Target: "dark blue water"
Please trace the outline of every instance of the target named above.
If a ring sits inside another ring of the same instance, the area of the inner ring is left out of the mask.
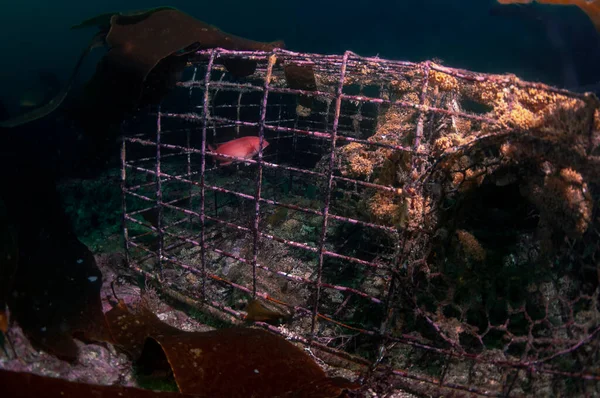
[[[10,106],[15,103],[24,86],[36,76],[40,68],[54,70],[63,80],[68,76],[80,52],[95,33],[94,29],[70,31],[69,26],[102,12],[137,10],[163,5],[174,6],[202,20],[215,25],[228,32],[259,40],[283,39],[291,50],[325,53],[340,53],[351,50],[362,55],[379,55],[387,58],[417,61],[435,57],[444,61],[447,65],[489,72],[511,72],[527,79],[539,80],[558,85],[562,85],[561,55],[549,39],[543,23],[535,19],[489,15],[495,0],[434,0],[369,2],[365,1],[281,0],[241,1],[237,0],[201,1],[173,1],[169,2],[132,0],[126,1],[21,0],[5,7],[0,17],[3,34],[0,38],[0,50],[3,55],[0,67],[1,99]],[[541,6],[539,12],[544,17],[550,15],[563,24],[563,40],[574,59],[578,80],[583,85],[600,80],[600,60],[597,33],[584,13],[575,7]],[[89,76],[102,53],[98,51],[88,62],[82,81]]]

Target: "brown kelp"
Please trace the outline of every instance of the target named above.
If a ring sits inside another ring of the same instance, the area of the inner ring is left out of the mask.
[[[97,26],[100,30],[81,55],[65,88],[46,105],[0,123],[0,127],[15,127],[44,117],[60,106],[68,93],[84,59],[93,48],[103,45],[109,46],[109,52],[100,60],[95,73],[85,86],[83,95],[74,113],[75,117],[82,122],[86,130],[106,131],[106,127],[120,123],[126,113],[132,111],[140,104],[154,103],[162,98],[174,84],[175,79],[185,66],[189,54],[196,50],[220,47],[233,50],[268,50],[284,46],[283,42],[262,43],[229,34],[171,7],[159,7],[153,9],[131,13],[104,13],[86,20],[72,27],[76,29]],[[233,75],[245,76],[254,72],[255,64],[247,61],[241,62],[223,62]]]
[[[18,259],[17,233],[14,225],[8,218],[6,209],[2,200],[0,198],[0,333],[7,333],[9,323],[8,314],[6,310],[7,299],[13,282],[17,267]]]
[[[224,397],[291,397],[332,398],[342,396],[345,390],[360,388],[358,384],[340,377],[329,377],[307,353],[285,339],[262,329],[245,327],[235,327],[205,332],[188,332],[179,330],[162,322],[143,302],[139,306],[129,308],[121,301],[105,315],[115,344],[137,361],[143,358],[153,358],[152,364],[161,363],[171,368],[180,392],[215,398]],[[156,361],[162,355],[166,360]]]
[[[76,236],[69,219],[63,210],[61,200],[55,188],[55,180],[50,170],[41,168],[47,166],[25,156],[17,144],[10,150],[12,141],[8,140],[7,150],[0,157],[4,188],[0,192],[0,199],[4,204],[5,211],[0,218],[0,232],[3,242],[0,246],[0,255],[4,256],[0,263],[0,298],[5,299],[10,312],[10,322],[17,322],[33,345],[66,360],[75,361],[80,351],[73,339],[74,335],[84,336],[86,340],[105,341],[111,339],[103,316],[100,295],[102,276],[92,253]]]
[[[157,103],[171,89],[187,62],[188,56],[195,50],[219,47],[238,50],[267,50],[283,46],[281,42],[263,43],[228,34],[187,14],[175,9],[165,8],[134,15],[114,14],[110,19],[110,27],[106,35],[106,43],[110,49],[99,63],[95,73],[85,86],[83,96],[77,111],[77,117],[88,131],[104,134],[107,127],[119,124],[127,113],[142,105]],[[231,63],[226,65],[232,74],[245,75],[254,71],[252,66]]]
[[[110,337],[102,312],[100,289],[102,282],[102,276],[96,265],[93,254],[83,244],[73,237],[67,238],[54,226],[48,225],[48,230],[52,230],[58,237],[31,242],[26,233],[20,233],[18,266],[8,299],[8,303],[12,318],[19,324],[34,346],[53,354],[64,360],[75,361],[80,353],[73,339],[75,335],[94,341],[109,341]]]
[[[600,2],[596,0],[535,0],[537,2],[541,4],[562,5],[571,5],[579,7],[590,19],[595,26],[596,30],[600,31]],[[496,0],[501,4],[528,4],[534,2],[534,0],[501,0]]]
[[[103,41],[103,35],[98,33],[92,40],[88,46],[82,52],[75,67],[72,72],[65,86],[58,94],[45,104],[29,111],[8,119],[0,121],[0,128],[13,128],[42,118],[51,113],[59,107],[67,96],[71,88],[81,66],[83,62],[91,50],[102,45]]]

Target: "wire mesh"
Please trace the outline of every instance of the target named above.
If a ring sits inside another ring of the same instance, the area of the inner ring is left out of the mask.
[[[257,324],[306,345],[316,355],[352,370],[369,369],[365,383],[386,379],[385,384],[419,394],[443,393],[494,396],[597,394],[600,388],[599,349],[600,218],[598,214],[600,141],[599,105],[596,98],[521,80],[511,75],[490,75],[445,67],[434,62],[413,63],[361,57],[348,51],[342,56],[294,53],[289,51],[243,52],[217,49],[197,53],[176,89],[151,116],[155,119],[135,127],[144,132],[125,137],[122,149],[124,233],[128,262],[132,269],[183,297],[217,310],[232,321],[244,319],[244,303],[257,296],[292,315],[284,325]],[[218,166],[208,144],[222,143],[249,134],[271,143],[253,159],[239,159],[231,166]],[[235,61],[255,62],[257,71],[245,78],[232,76],[225,67]],[[316,81],[310,89],[293,87],[285,68],[296,68]]]

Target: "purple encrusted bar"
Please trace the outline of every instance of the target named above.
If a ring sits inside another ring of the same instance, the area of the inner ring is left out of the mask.
[[[345,141],[384,148],[412,153],[417,156],[429,156],[429,154],[421,153],[415,153],[412,149],[407,147],[376,142],[345,136],[338,136],[339,141]],[[330,140],[330,134],[287,127],[275,126],[266,124],[265,128],[272,131],[293,133],[320,138],[326,140]],[[232,122],[231,120],[224,118],[213,116],[211,120],[222,123],[229,122],[236,125],[252,127],[257,127],[256,123],[251,122],[239,121]],[[181,114],[163,113],[164,117],[180,118],[189,121],[197,122],[198,118],[196,114]],[[146,145],[156,145],[154,142],[143,139],[130,137],[128,141]],[[181,149],[181,146],[169,144],[162,144],[163,147],[170,149]],[[231,156],[219,154],[219,156],[246,161],[246,159],[238,158]],[[209,155],[215,155],[211,151]],[[194,152],[199,151],[194,149]]]
[[[127,145],[127,141],[122,138],[121,147],[121,200],[122,210],[121,221],[123,230],[124,246],[124,251],[126,264],[131,264],[131,257],[129,249],[129,231],[127,227],[127,223],[126,219],[128,206],[127,205],[127,168],[125,167],[126,163]]]
[[[458,68],[447,67],[432,63],[430,68],[461,79],[482,82],[486,81],[493,77],[495,81],[509,84],[513,84],[523,87],[539,88],[571,97],[582,99],[586,98],[585,94],[573,92],[567,90],[549,86],[542,83],[531,82],[520,80],[516,80],[513,76],[484,74],[484,76],[480,73]],[[385,59],[377,57],[365,57],[351,52],[351,61],[359,61],[362,63],[373,64],[380,68],[393,74],[401,73],[406,70],[423,69],[422,63],[406,61]],[[337,55],[322,55],[318,54],[294,52],[289,50],[277,49],[275,51],[282,60],[293,60],[293,64],[315,66],[319,61],[330,64],[337,68],[340,64],[340,57]],[[248,51],[228,50],[220,48],[217,50],[222,57],[234,57],[239,56],[247,59],[264,60],[269,53],[260,51]],[[195,53],[198,55],[209,55],[210,51],[206,50],[202,50]]]
[[[316,253],[317,249],[308,245],[288,240],[261,232],[260,235],[264,238],[275,241],[294,247],[299,248]],[[382,269],[387,269],[380,264],[370,262],[328,251],[324,251],[324,255],[337,258],[375,268]],[[251,232],[251,229],[213,217],[205,215],[206,220],[207,219],[240,231]],[[146,224],[130,216],[138,214],[153,208],[151,207],[131,213],[125,215],[126,219],[148,228],[154,231],[158,231],[155,227]],[[199,214],[190,210],[179,208],[168,203],[163,203],[164,206],[183,213],[189,216],[199,216]],[[176,224],[186,221],[183,219],[176,222]],[[172,224],[163,229],[166,230],[171,228]],[[153,201],[149,198],[144,198],[149,201]],[[140,194],[135,196],[142,198]]]
[[[201,161],[200,186],[200,212],[199,217],[201,225],[200,239],[201,255],[201,269],[202,275],[201,296],[204,301],[206,297],[206,288],[205,284],[206,276],[206,248],[205,235],[206,231],[205,220],[206,217],[205,212],[205,191],[206,185],[205,181],[206,167],[206,153],[207,131],[209,112],[209,90],[207,89],[203,94],[202,123]],[[204,79],[205,85],[208,89],[210,83],[210,78],[216,54],[214,48],[211,52]]]
[[[482,359],[475,354],[463,353],[459,353],[455,351],[440,348],[421,343],[414,336],[408,335],[402,335],[402,337],[385,335],[389,341],[394,341],[435,352],[443,355],[447,355],[459,358],[467,357],[470,359],[480,363],[488,363],[504,367],[527,368],[534,366],[540,361],[525,362]],[[584,378],[588,380],[593,380],[600,381],[600,376],[583,372],[579,373],[560,372],[554,370],[541,368],[537,365],[536,370],[543,373],[554,374],[559,374],[572,377]],[[228,281],[213,274],[215,281],[222,282],[251,294],[251,290],[240,285]],[[179,265],[183,265],[183,268],[197,274],[202,275],[196,269],[168,256],[164,259]],[[579,342],[563,353],[571,352],[581,345]],[[140,245],[133,243],[131,245],[151,253],[151,251]],[[257,295],[265,299],[269,299],[269,295],[258,291]],[[311,311],[305,308],[287,305],[290,307],[310,313]],[[591,333],[589,338],[600,332],[600,326]],[[336,323],[354,330],[361,330],[356,328],[337,322]],[[219,250],[220,253],[235,258],[237,257]],[[232,309],[233,314],[239,317],[241,314]],[[363,330],[367,334],[373,334],[375,331]],[[556,343],[557,341],[549,339],[548,343]],[[237,258],[244,263],[248,261],[242,258]],[[328,317],[318,314],[325,319],[329,319]],[[220,306],[218,308],[225,308]]]
[[[156,188],[156,203],[158,207],[157,227],[158,233],[158,260],[157,264],[159,273],[162,279],[163,271],[162,263],[164,244],[164,237],[162,225],[163,221],[162,184],[161,177],[161,117],[160,106],[159,106],[157,115],[156,128],[156,161],[155,166]]]
[[[308,170],[277,164],[276,163],[262,162],[263,166],[276,169],[280,169],[288,171],[293,171],[302,174],[317,176],[321,178],[327,178],[324,174]],[[349,178],[338,176],[334,176],[334,179],[353,183],[380,190],[383,190],[391,192],[398,193],[399,188],[390,187],[359,180],[354,180]],[[250,164],[256,164],[257,161],[229,155],[219,154],[220,157],[222,157],[240,161]],[[129,139],[129,141],[149,146],[157,145],[154,142],[146,140],[136,139]],[[170,149],[183,149],[185,148],[176,145],[162,144],[162,147]],[[127,167],[136,168],[139,172],[144,169],[140,167],[137,167],[128,162]],[[203,152],[195,149],[191,149],[192,152],[201,154]],[[215,152],[205,151],[210,155],[215,155]],[[268,125],[264,127],[268,129]],[[404,192],[406,194],[410,193]]]
[[[365,226],[390,232],[397,232],[396,228],[381,225],[350,218],[337,215],[331,213],[330,217],[339,221]],[[289,208],[290,209],[316,215],[322,215],[323,213],[312,209],[304,208],[299,206],[277,202],[269,199],[260,198],[260,201],[276,206]],[[245,199],[252,200],[254,197],[250,195],[241,193],[236,191],[216,186],[209,185],[205,185],[205,187],[217,192],[225,193]],[[199,184],[178,176],[173,176],[163,173],[160,176],[169,179],[173,179],[182,182],[198,185]],[[153,175],[153,171],[135,166],[125,166],[133,169]],[[153,200],[142,195],[129,191],[132,194],[144,200]]]
[[[277,271],[270,268],[257,262],[250,261],[244,258],[220,249],[213,245],[205,244],[205,247],[210,249],[219,254],[236,260],[248,265],[262,269],[270,273],[284,277],[284,278],[294,282],[314,285],[317,283],[308,279],[281,271]],[[381,304],[383,302],[378,298],[354,288],[326,283],[322,282],[322,286],[342,292],[350,292],[367,299],[377,304]],[[196,247],[201,247],[201,243],[193,239],[184,237],[170,232],[165,232],[165,234],[171,237],[185,242],[191,244]]]
[[[316,288],[316,295],[311,325],[310,338],[310,343],[314,339],[317,320],[318,309],[320,304],[320,298],[322,282],[322,275],[324,259],[325,243],[327,234],[329,210],[333,180],[337,131],[340,114],[344,81],[349,54],[347,51],[344,55],[339,77],[339,81],[337,89],[337,95],[334,113],[334,117],[331,135],[331,143],[327,184],[325,190],[325,204],[323,210],[323,219],[318,254],[319,252]]]
[[[351,262],[379,269],[386,269],[382,265],[352,257],[343,255],[330,251],[324,250],[323,254],[329,257],[337,258]],[[260,232],[260,236],[264,238],[286,244],[286,245],[317,253],[318,249],[305,244],[288,240],[262,232]],[[241,231],[251,232],[250,228],[245,227],[232,223],[230,223],[215,217],[205,215],[205,218]],[[180,208],[163,202],[163,206],[179,211],[188,215],[198,216],[199,218],[200,214],[186,209]],[[248,195],[246,195],[248,199],[252,198]]]
[[[254,298],[256,295],[256,267],[257,263],[259,239],[260,233],[259,229],[260,215],[260,209],[262,182],[262,176],[263,172],[262,165],[265,123],[269,90],[269,86],[272,72],[272,69],[276,59],[275,55],[270,55],[266,75],[264,81],[263,96],[259,124],[259,143],[257,165],[256,190],[255,193],[255,210],[253,228],[253,257],[252,261],[253,283],[252,293]]]
[[[436,113],[461,117],[466,119],[491,123],[496,124],[497,120],[491,118],[462,112],[458,112],[441,108],[412,103],[407,101],[399,100],[394,101],[385,99],[346,94],[342,94],[342,100],[355,101],[362,103],[370,103],[382,105],[398,106],[428,113]],[[328,92],[314,91],[286,88],[272,88],[271,91],[275,93],[325,97],[333,99],[335,96]],[[252,85],[244,85],[233,83],[219,83],[226,87],[236,91],[242,88],[249,89],[256,91],[263,91],[260,87]],[[173,114],[169,114],[171,117]]]

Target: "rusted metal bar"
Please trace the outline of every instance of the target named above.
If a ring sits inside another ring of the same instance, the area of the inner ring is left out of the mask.
[[[191,161],[191,132],[189,128],[186,131],[186,175],[187,179],[191,180],[193,175]],[[189,210],[192,210],[192,203],[191,199],[193,196],[193,185],[190,184],[187,186],[188,190],[188,194],[187,198],[181,198],[184,199],[189,199]],[[189,215],[189,221],[191,225],[192,219]],[[202,176],[205,172],[201,170]],[[194,74],[195,76],[195,71]]]

